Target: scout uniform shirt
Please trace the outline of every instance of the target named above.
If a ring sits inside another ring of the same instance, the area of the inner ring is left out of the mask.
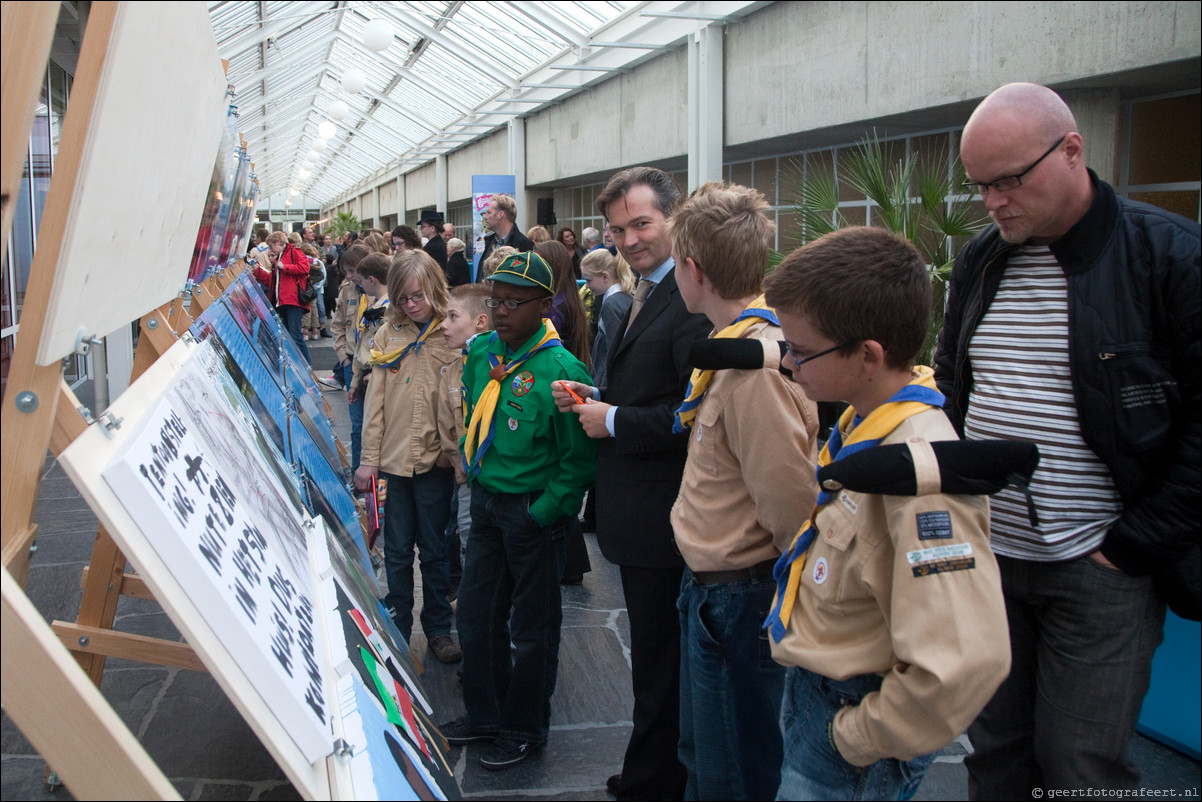
[[[492,492],[514,494],[544,491],[530,506],[530,514],[543,527],[562,517],[578,513],[586,491],[594,482],[596,467],[596,445],[588,436],[574,413],[560,413],[552,397],[552,382],[564,379],[588,384],[591,379],[584,365],[561,346],[540,351],[532,355],[515,373],[501,380],[500,392],[492,425],[493,441],[482,459],[476,481]],[[464,367],[465,418],[470,418],[475,404],[490,379],[490,354],[508,358],[524,354],[541,340],[546,330],[546,320],[529,340],[513,353],[493,332],[474,338]]]
[[[329,328],[334,337],[333,345],[337,359],[341,362],[354,357],[358,339],[358,331],[360,298],[365,296],[360,288],[349,279],[344,279],[340,285],[334,312],[331,318]]]
[[[851,764],[863,767],[885,757],[907,760],[943,747],[964,732],[1009,672],[1009,638],[998,567],[989,543],[989,510],[987,496],[930,494],[917,496],[870,495],[838,489],[816,515],[817,535],[807,554],[795,602],[782,640],[770,644],[774,660],[838,680],[875,672],[884,678],[880,689],[855,706],[844,707],[833,720],[833,738],[840,753]],[[929,409],[904,419],[880,444],[958,439],[943,410]]]
[[[464,485],[467,480],[459,445],[463,438],[465,429],[465,423],[463,415],[464,400],[463,377],[464,363],[462,357],[450,365],[440,381],[438,412],[438,426],[443,450],[451,461],[455,471],[457,485]]]
[[[756,370],[719,370],[712,377],[691,428],[687,460],[678,497],[670,514],[676,546],[693,572],[713,572],[749,568],[767,560],[775,560],[788,546],[813,507],[817,492],[815,472],[818,419],[815,405],[773,365]],[[752,325],[739,339],[781,340],[780,328],[763,320]]]
[[[435,333],[394,367],[379,365],[373,367],[365,401],[361,464],[378,467],[380,471],[398,476],[415,476],[432,470],[442,450],[437,421],[438,396],[443,376],[461,356],[460,352],[446,347],[441,334]],[[373,346],[382,353],[393,353],[416,341],[421,327],[409,320],[401,325],[386,321],[376,332]]]

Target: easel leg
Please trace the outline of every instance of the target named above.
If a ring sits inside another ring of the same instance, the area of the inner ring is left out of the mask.
[[[78,618],[78,624],[108,629],[112,629],[127,560],[103,525],[98,525]],[[99,687],[101,683],[106,659],[105,655],[80,652],[72,653],[93,682]]]

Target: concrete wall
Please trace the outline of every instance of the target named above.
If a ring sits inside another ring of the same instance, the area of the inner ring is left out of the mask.
[[[389,179],[378,186],[378,199],[381,216],[403,214],[403,210],[397,211],[397,183],[395,179]]]
[[[618,168],[681,155],[687,151],[687,57],[684,49],[666,54],[551,108],[531,116],[526,120],[527,160],[527,183],[533,185],[600,171],[613,171]]]
[[[725,145],[733,145],[980,98],[1002,84],[1023,79],[1050,85],[1198,56],[1201,27],[1197,2],[1065,3],[1031,2],[861,2],[778,2],[728,29],[725,52]]]
[[[1121,97],[1117,89],[1075,90],[1065,91],[1060,94],[1073,112],[1084,141],[1086,164],[1097,172],[1102,179],[1112,184],[1117,184],[1119,179],[1121,121],[1122,117]]]
[[[408,210],[403,210],[400,216],[407,219],[405,211],[412,210],[435,206],[437,200],[437,195],[435,183],[436,164],[432,161],[405,175],[405,204]]]
[[[508,145],[508,128],[502,128],[487,137],[447,156],[447,196],[450,203],[462,201],[472,196],[472,175],[509,174]]]

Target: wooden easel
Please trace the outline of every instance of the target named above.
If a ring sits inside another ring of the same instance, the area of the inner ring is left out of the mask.
[[[88,123],[98,102],[99,80],[116,20],[116,2],[94,2],[80,59],[80,78],[76,82],[43,221],[20,322],[23,331],[14,352],[0,420],[3,432],[0,509],[3,562],[3,675],[0,684],[5,709],[42,756],[58,770],[75,795],[82,798],[179,799],[178,793],[91,682],[81,673],[21,589],[28,572],[36,527],[32,522],[40,471],[48,446],[63,448],[86,428],[75,397],[62,380],[61,364],[39,365],[35,357],[53,293],[62,236],[68,225],[70,201],[81,167]],[[7,242],[38,96],[58,18],[58,4],[4,2],[0,11],[2,82],[0,103],[6,111],[2,142],[3,221],[0,242]]]
[[[81,581],[83,594],[76,623],[55,620],[50,626],[95,684],[100,686],[107,657],[119,657],[152,664],[201,671],[208,671],[190,646],[184,643],[120,632],[113,629],[119,598],[124,595],[153,600],[153,595],[141,578],[126,571],[127,560],[103,525],[98,525],[89,566],[84,568]],[[131,384],[152,364],[192,325],[194,317],[210,305],[245,268],[244,263],[237,263],[222,274],[212,277],[196,287],[189,302],[182,295],[143,317],[140,323],[140,335],[131,378]]]

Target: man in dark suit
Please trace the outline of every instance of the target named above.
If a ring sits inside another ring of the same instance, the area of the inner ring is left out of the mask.
[[[520,252],[532,251],[535,244],[516,227],[516,202],[511,196],[500,194],[494,196],[483,214],[483,220],[491,232],[484,238],[484,246],[478,264],[482,265],[495,248],[506,245],[516,248]]]
[[[659,169],[638,166],[616,174],[596,201],[619,251],[641,278],[621,337],[612,345],[607,361],[607,386],[598,390],[581,384],[572,388],[587,401],[576,405],[565,391],[555,393],[561,408],[577,412],[588,435],[599,439],[597,480],[597,536],[603,555],[619,566],[632,634],[630,644],[634,697],[633,728],[621,775],[612,776],[607,786],[621,799],[681,799],[685,785],[685,770],[678,760],[680,632],[676,606],[684,564],[673,543],[670,512],[677,496],[687,455],[687,434],[673,434],[673,414],[683,399],[691,369],[687,357],[692,344],[706,338],[712,326],[704,316],[689,314],[677,288],[666,223],[681,192],[673,180]]]
[[[423,250],[434,259],[445,272],[447,268],[448,252],[446,244],[441,235],[443,224],[442,214],[435,210],[428,209],[422,211],[419,222],[419,231],[426,240],[423,246]]]

